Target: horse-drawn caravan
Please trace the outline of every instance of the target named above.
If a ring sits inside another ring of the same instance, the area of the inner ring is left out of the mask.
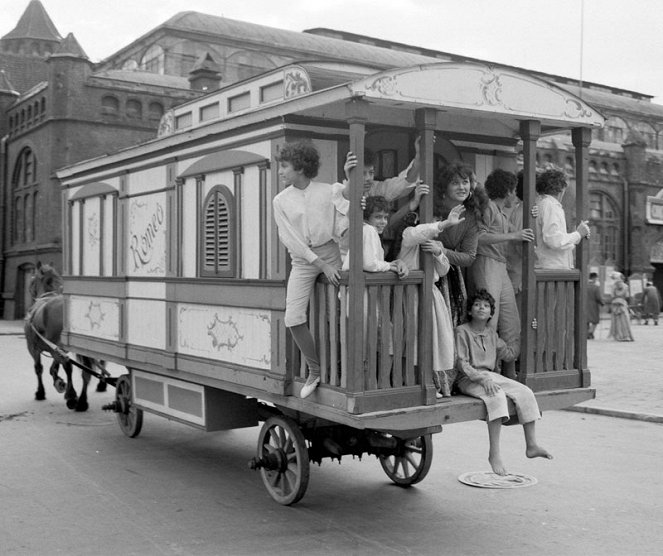
[[[431,300],[433,269],[427,264],[403,281],[389,273],[362,272],[361,208],[362,160],[350,177],[350,268],[337,288],[319,277],[308,316],[321,358],[322,381],[312,397],[299,398],[306,371],[283,323],[288,257],[278,238],[270,201],[282,189],[274,160],[284,142],[310,138],[322,155],[318,181],[332,183],[342,176],[345,154],[369,147],[378,154],[377,174],[392,176],[409,161],[414,137],[421,135],[421,178],[431,184],[435,169],[457,158],[474,165],[480,178],[496,167],[514,167],[518,150],[523,151],[526,205],[533,205],[536,141],[540,134],[570,132],[576,152],[576,198],[578,215],[582,216],[587,196],[587,157],[591,128],[602,125],[603,118],[584,102],[556,86],[513,71],[474,64],[440,63],[374,73],[362,67],[307,63],[285,67],[211,93],[174,109],[153,141],[58,171],[64,193],[65,259],[65,344],[71,351],[125,366],[128,374],[117,379],[116,409],[123,432],[132,437],[140,432],[143,410],[209,430],[254,426],[264,420],[252,466],[259,469],[271,497],[286,505],[301,499],[308,484],[309,461],[374,453],[392,481],[406,486],[424,479],[432,461],[432,436],[445,424],[485,417],[482,401],[460,395],[437,401],[431,373]],[[535,390],[542,410],[566,407],[593,397],[586,366],[584,314],[586,247],[580,245],[576,271],[533,271],[531,249],[524,254],[523,331],[519,378]],[[432,220],[432,199],[423,198],[421,219]],[[393,324],[393,339],[377,332],[386,318]]]

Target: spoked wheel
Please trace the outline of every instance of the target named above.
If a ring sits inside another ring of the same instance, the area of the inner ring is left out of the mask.
[[[297,424],[290,418],[282,416],[272,416],[266,421],[261,429],[259,436],[256,459],[264,485],[274,500],[283,505],[292,505],[302,498],[308,486],[310,470],[308,452],[303,434]]]
[[[118,378],[116,385],[116,401],[118,408],[117,416],[119,425],[123,433],[127,436],[131,438],[137,437],[142,428],[143,418],[143,411],[133,405],[132,398],[132,390],[131,381],[129,375],[123,375]]]
[[[380,456],[380,463],[387,476],[396,484],[400,486],[405,487],[415,484],[423,480],[429,471],[432,462],[433,452],[433,444],[431,435],[427,434],[413,439],[403,440],[399,439],[395,455],[385,456]]]

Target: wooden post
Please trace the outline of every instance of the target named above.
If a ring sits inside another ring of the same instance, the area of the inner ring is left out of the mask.
[[[368,105],[365,101],[358,99],[353,99],[346,104],[346,112],[350,136],[350,149],[357,157],[357,165],[349,175],[350,190],[349,233],[349,252],[350,262],[348,296],[348,326],[347,331],[348,359],[347,363],[348,371],[347,392],[352,393],[364,392],[363,368],[364,358],[364,297],[365,283],[363,271],[363,221],[361,205],[361,200],[363,192],[364,150],[365,123],[368,115]]]
[[[521,335],[520,373],[519,380],[526,384],[533,381],[532,375],[528,381],[528,375],[534,367],[534,358],[535,336],[531,324],[536,313],[535,309],[536,295],[536,279],[534,269],[534,243],[522,242],[522,286],[520,314],[522,326]],[[540,122],[533,120],[521,121],[520,128],[520,133],[523,143],[523,155],[524,159],[523,172],[523,228],[534,228],[530,211],[535,202],[536,158],[536,142],[540,135]]]
[[[588,275],[589,243],[584,238],[576,247],[576,266],[580,271],[580,279],[577,283],[575,297],[576,308],[575,315],[575,339],[576,350],[574,364],[581,374],[581,385],[587,388],[590,384],[590,374],[587,368],[587,335],[586,306]],[[578,220],[585,220],[588,210],[588,178],[589,146],[591,142],[591,128],[575,128],[572,132],[572,140],[575,148],[576,170],[576,213]]]
[[[426,404],[436,404],[435,388],[432,379],[433,358],[432,349],[433,312],[432,307],[433,270],[434,266],[431,256],[422,255],[424,278],[419,294],[418,353],[418,361],[420,380],[424,393]],[[431,186],[430,194],[422,197],[419,209],[420,221],[428,223],[433,221],[433,184],[434,134],[436,127],[437,115],[435,109],[417,109],[415,114],[416,128],[421,135],[420,150],[420,177],[423,182]]]

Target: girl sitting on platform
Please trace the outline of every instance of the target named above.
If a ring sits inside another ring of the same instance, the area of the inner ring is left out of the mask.
[[[502,423],[509,420],[508,398],[512,400],[516,407],[518,420],[523,426],[526,445],[526,456],[530,458],[541,457],[552,460],[552,456],[536,442],[535,422],[541,417],[536,398],[530,388],[521,383],[494,372],[499,359],[508,361],[513,360],[518,356],[517,350],[507,345],[487,323],[495,312],[495,301],[488,291],[483,289],[476,292],[468,298],[467,306],[469,322],[456,327],[456,343],[458,376],[458,387],[461,392],[467,395],[479,398],[486,404],[489,441],[489,459],[493,472],[499,475],[507,475],[500,451],[500,435]]]

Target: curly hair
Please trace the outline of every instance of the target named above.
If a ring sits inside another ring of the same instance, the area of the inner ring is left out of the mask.
[[[554,168],[546,170],[537,175],[536,180],[536,192],[539,194],[545,194],[555,196],[564,190],[568,185],[565,173],[561,170]]]
[[[366,198],[365,207],[363,211],[363,217],[365,221],[372,215],[377,212],[383,212],[390,213],[390,203],[385,197],[381,196],[370,196]]]
[[[404,228],[417,226],[420,220],[418,212],[414,211],[409,211],[403,218],[402,222]]]
[[[296,171],[303,170],[303,175],[310,179],[317,176],[320,165],[320,156],[318,151],[312,143],[308,141],[299,141],[285,144],[276,158],[277,162],[290,162]]]
[[[506,198],[508,194],[516,188],[517,184],[517,176],[512,172],[498,168],[491,172],[486,179],[484,186],[490,200]]]
[[[460,161],[456,161],[448,165],[438,172],[434,179],[434,204],[433,211],[436,216],[442,216],[444,212],[443,198],[450,183],[457,178],[464,179],[468,179],[470,183],[470,194],[463,203],[468,213],[474,214],[479,220],[488,204],[489,200],[484,188],[480,186],[475,173],[471,166]]]
[[[485,289],[480,289],[473,293],[469,295],[467,301],[467,315],[468,321],[472,321],[471,311],[472,307],[476,301],[485,301],[489,303],[490,307],[490,316],[492,317],[495,312],[495,300],[491,294]]]

